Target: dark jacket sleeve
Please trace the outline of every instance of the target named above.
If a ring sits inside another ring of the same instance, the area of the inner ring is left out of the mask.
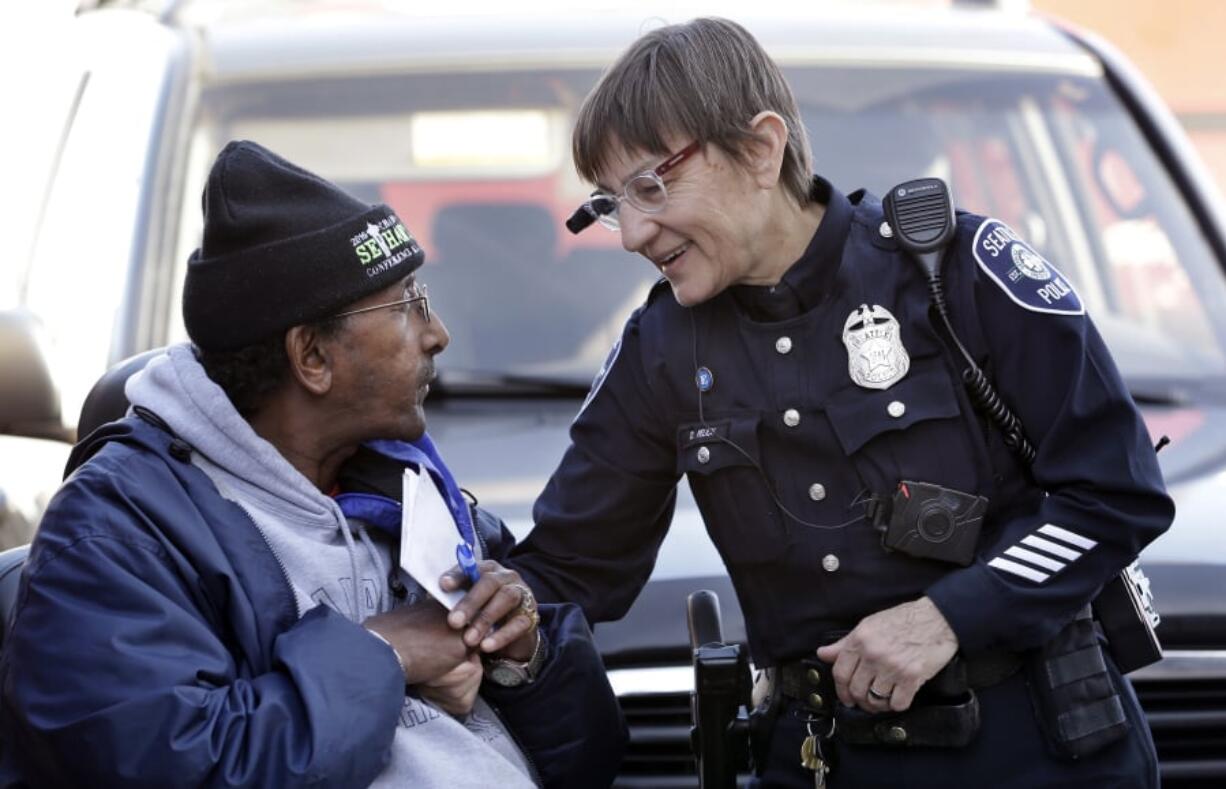
[[[532,761],[546,787],[607,787],[614,781],[628,741],[628,731],[585,618],[577,606],[566,604],[541,606],[542,632],[549,649],[545,665],[533,684],[507,689],[486,681],[481,692],[497,708]]]
[[[573,604],[544,604],[540,606],[541,630],[548,652],[541,672],[533,684],[511,689],[487,682],[482,687],[482,695],[498,708],[521,746],[526,750],[546,787],[607,786],[614,780],[628,740],[628,731],[583,611]],[[515,545],[514,537],[502,521],[483,509],[475,509],[475,524],[493,559],[502,562]]]
[[[592,622],[617,620],[624,615],[648,579],[673,514],[677,480],[675,436],[664,425],[658,398],[652,395],[649,383],[650,353],[644,336],[649,330],[642,327],[645,309],[633,314],[570,429],[571,444],[534,507],[534,529],[512,553],[507,563],[522,574],[543,601],[575,602]]]
[[[978,326],[966,326],[966,335],[981,329],[995,387],[1019,417],[1037,453],[1032,466],[1010,473],[1029,473],[1043,494],[1036,505],[1001,519],[982,543],[976,563],[943,577],[926,592],[950,622],[964,650],[1034,647],[1046,641],[1149,543],[1171,525],[1174,509],[1166,491],[1149,434],[1103,341],[1090,318],[1080,311],[1075,291],[1059,297],[1049,311],[1035,289],[1064,278],[1048,263],[1051,279],[1031,282],[1019,275],[1011,283],[992,277],[989,262],[978,263],[975,244],[981,232],[1000,223],[964,216],[950,280],[953,312],[963,319],[976,314]]]
[[[233,600],[220,600],[202,590],[217,580],[196,575],[187,555],[156,526],[162,520],[199,518],[187,496],[166,496],[175,480],[150,469],[157,461],[127,460],[124,481],[104,464],[92,463],[69,481],[47,511],[22,580],[17,609],[0,666],[3,696],[0,729],[8,761],[15,761],[25,780],[36,786],[354,786],[367,786],[386,764],[403,696],[403,680],[390,649],[351,622],[324,607],[316,608],[278,633],[261,633],[258,644],[233,630],[226,610],[267,604],[231,579],[225,585]]]

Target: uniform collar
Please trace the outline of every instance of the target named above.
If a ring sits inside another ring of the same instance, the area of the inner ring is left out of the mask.
[[[830,182],[819,176],[814,176],[810,193],[811,198],[825,206],[825,214],[806,249],[799,259],[789,267],[778,284],[771,286],[738,285],[731,289],[733,296],[740,307],[755,321],[772,322],[790,319],[815,308],[829,289],[828,284],[841,258],[852,215],[852,207],[847,197],[833,188]]]

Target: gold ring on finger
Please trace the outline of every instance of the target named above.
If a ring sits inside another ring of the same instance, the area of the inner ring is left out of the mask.
[[[521,583],[507,584],[510,587],[516,588],[520,593],[520,603],[516,611],[516,615],[522,615],[528,618],[533,628],[539,625],[540,619],[537,602],[530,588]]]

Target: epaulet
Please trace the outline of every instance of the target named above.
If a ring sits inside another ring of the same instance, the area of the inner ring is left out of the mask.
[[[853,205],[852,222],[864,229],[868,242],[878,249],[894,252],[899,248],[893,236],[893,231],[886,220],[883,205],[876,196],[864,189],[860,189],[850,195],[849,200]]]
[[[959,208],[955,210],[955,222],[959,233],[964,233],[968,232],[973,233],[988,217],[968,211],[964,209]]]
[[[969,240],[971,256],[980,273],[1002,290],[1015,304],[1029,311],[1061,315],[1084,315],[1085,309],[1071,282],[1056,268],[1006,224],[997,219],[969,214],[959,215],[959,231]]]
[[[864,223],[871,223],[884,217],[884,211],[880,200],[874,195],[862,187],[848,195],[848,200],[852,207],[854,219]]]

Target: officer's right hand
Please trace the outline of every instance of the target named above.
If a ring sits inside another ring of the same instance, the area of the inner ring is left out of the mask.
[[[454,607],[448,617],[451,627],[462,632],[465,643],[487,655],[496,655],[520,661],[527,661],[535,650],[538,638],[539,615],[534,595],[518,573],[492,560],[485,560],[479,564],[480,578]],[[440,587],[447,591],[462,589],[468,581],[459,567],[454,567],[440,578]]]
[[[406,684],[418,684],[435,680],[454,669],[469,658],[469,651],[460,634],[447,624],[447,610],[435,600],[427,600],[410,606],[405,606],[365,619],[363,626],[383,637],[399,655],[404,665]]]

